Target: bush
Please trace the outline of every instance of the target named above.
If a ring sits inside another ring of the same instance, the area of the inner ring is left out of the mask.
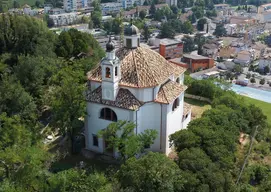
[[[265,83],[265,80],[266,79],[262,78],[259,83],[262,85],[266,84]]]
[[[205,97],[210,99],[214,99],[215,97],[220,96],[222,95],[223,91],[221,88],[214,84],[213,80],[195,80],[193,81],[192,81],[187,90],[187,93],[199,96]]]
[[[256,81],[254,77],[250,79],[251,84],[252,83],[256,83]]]

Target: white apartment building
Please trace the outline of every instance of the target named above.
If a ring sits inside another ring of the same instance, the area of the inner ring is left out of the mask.
[[[65,11],[69,12],[73,12],[77,10],[77,0],[64,0],[63,2],[63,6],[65,10]]]
[[[143,5],[145,0],[121,0],[122,6],[124,9],[131,7],[133,7],[134,4],[139,5],[137,6]]]
[[[79,9],[80,9],[84,8],[89,7],[91,6],[91,2],[93,1],[89,0],[63,0],[63,6],[65,10],[65,11],[69,12],[73,12]]]
[[[61,26],[70,25],[75,23],[75,21],[79,19],[78,15],[76,13],[72,12],[73,13],[63,13],[61,14],[49,15],[49,19],[50,17],[54,22],[54,26]]]
[[[166,2],[169,6],[173,6],[173,5],[177,6],[177,0],[166,0]]]
[[[101,5],[102,15],[106,15],[114,13],[119,13],[122,8],[122,4],[120,3],[102,3]]]

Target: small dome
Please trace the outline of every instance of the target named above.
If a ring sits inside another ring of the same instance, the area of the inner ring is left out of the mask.
[[[139,34],[139,30],[138,29],[135,25],[131,24],[130,25],[126,27],[124,31],[124,35],[127,36],[138,35]]]
[[[112,41],[111,37],[110,35],[108,43],[106,45],[106,51],[109,52],[113,51],[115,48],[115,46],[113,42]]]

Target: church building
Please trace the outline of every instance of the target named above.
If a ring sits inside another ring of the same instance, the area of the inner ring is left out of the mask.
[[[107,144],[104,139],[97,136],[98,132],[106,128],[111,123],[120,120],[132,121],[136,126],[134,130],[136,134],[140,133],[147,129],[153,129],[157,130],[158,134],[154,144],[150,146],[150,151],[161,152],[167,154],[171,151],[169,143],[169,136],[175,132],[185,128],[190,121],[191,117],[191,109],[189,105],[184,102],[184,93],[187,87],[183,84],[185,68],[169,62],[158,53],[148,48],[140,47],[140,36],[138,28],[132,24],[124,29],[124,46],[116,50],[114,45],[110,38],[106,46],[106,55],[101,61],[99,66],[88,73],[87,113],[86,120],[86,149],[100,153],[104,153],[117,156],[117,152],[113,150],[108,150]]]

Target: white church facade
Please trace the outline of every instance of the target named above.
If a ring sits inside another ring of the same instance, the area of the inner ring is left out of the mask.
[[[183,84],[185,68],[169,62],[159,54],[150,49],[146,48],[140,46],[140,35],[137,28],[132,24],[124,30],[124,47],[116,50],[114,45],[110,39],[106,46],[106,55],[101,61],[99,66],[88,73],[87,115],[86,120],[86,149],[100,153],[112,153],[113,157],[118,154],[113,151],[108,151],[107,144],[103,138],[98,138],[97,134],[101,130],[105,129],[111,123],[120,120],[124,120],[134,122],[136,134],[140,133],[147,129],[153,129],[157,130],[158,134],[154,144],[150,146],[150,150],[167,154],[171,151],[169,143],[169,136],[177,131],[185,128],[190,121],[191,117],[191,109],[189,105],[184,103],[184,93],[187,87]]]

